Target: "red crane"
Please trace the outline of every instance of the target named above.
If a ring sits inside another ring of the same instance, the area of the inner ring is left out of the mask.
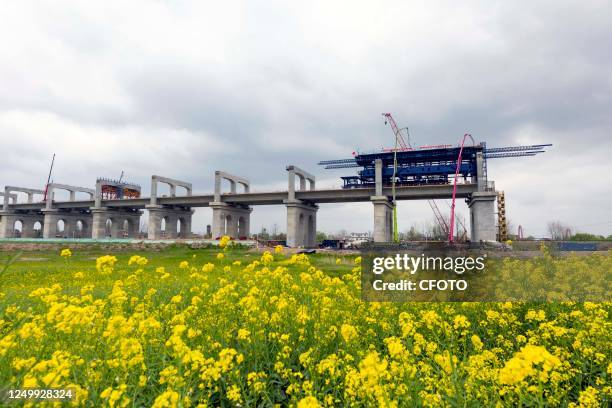
[[[383,113],[382,115],[384,116],[385,120],[385,124],[389,123],[392,128],[392,130],[398,141],[399,146],[401,150],[408,150],[411,148],[410,147],[406,142],[401,134],[400,130],[391,114],[392,113]]]
[[[466,133],[463,137],[461,143],[458,157],[456,165],[455,177],[454,178],[452,198],[449,234],[448,239],[451,244],[454,239],[454,231],[455,209],[457,182],[461,164],[463,147],[466,139],[469,138],[471,139],[473,144],[475,144],[474,140],[471,135]]]

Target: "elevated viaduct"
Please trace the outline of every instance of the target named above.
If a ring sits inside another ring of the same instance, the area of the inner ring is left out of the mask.
[[[95,239],[132,237],[137,234],[143,210],[148,210],[148,239],[169,239],[187,237],[191,234],[191,221],[194,207],[209,207],[213,209],[212,231],[214,237],[226,234],[236,238],[250,236],[250,215],[254,206],[271,205],[285,205],[287,209],[287,244],[293,247],[311,247],[315,245],[316,215],[321,203],[371,202],[373,206],[373,229],[375,242],[389,242],[392,238],[392,218],[391,187],[384,186],[381,172],[376,172],[374,183],[370,186],[345,189],[315,189],[315,176],[295,166],[287,166],[288,186],[286,191],[255,192],[250,190],[250,184],[247,179],[220,171],[215,172],[215,191],[210,194],[193,194],[191,183],[155,175],[151,179],[151,197],[104,199],[98,179],[95,189],[58,184],[49,185],[47,201],[35,201],[32,196],[45,194],[40,190],[6,186],[3,195],[4,200],[0,217],[0,238],[16,238],[16,225],[21,222],[21,237],[54,238],[58,232],[58,223],[64,222],[64,235]],[[496,193],[492,182],[483,183],[476,179],[457,185],[456,197],[466,199],[470,211],[471,241],[495,240],[495,204]],[[449,184],[396,186],[396,200],[451,199],[454,187]],[[54,200],[53,189],[65,189],[71,194],[68,200]],[[157,196],[157,183],[167,184],[170,188],[170,196]],[[27,202],[18,202],[15,197],[18,192],[27,193]],[[229,180],[230,192],[222,192],[222,180]],[[87,194],[86,198],[77,199],[76,193]]]

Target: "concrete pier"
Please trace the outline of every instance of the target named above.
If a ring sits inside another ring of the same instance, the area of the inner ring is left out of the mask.
[[[163,239],[190,238],[192,229],[192,216],[194,212],[190,207],[167,205],[169,206],[158,205],[157,187],[158,183],[163,183],[170,186],[170,197],[176,197],[176,188],[181,187],[185,189],[186,197],[192,197],[192,184],[187,182],[161,176],[153,175],[151,185],[151,194],[149,204],[145,206],[149,213],[147,238],[156,240]]]
[[[42,237],[42,232],[44,221],[42,213],[36,211],[30,212],[0,211],[0,238],[12,238],[16,237],[27,238],[38,238]],[[21,234],[16,234],[16,225],[21,222]],[[38,229],[35,228],[38,222]]]
[[[374,208],[374,217],[373,236],[374,242],[391,242],[393,238],[393,205],[390,201],[390,198],[383,194],[383,189],[382,172],[383,164],[381,159],[377,159],[375,162],[375,195],[370,198]]]
[[[148,227],[148,239],[158,240],[163,239],[190,238],[192,229],[192,216],[194,211],[189,208],[185,208],[179,207],[175,208],[169,207],[148,205],[146,208],[149,212]]]
[[[227,235],[235,239],[246,238],[250,237],[250,214],[253,210],[248,206],[231,205],[221,202],[214,202],[209,204],[213,211],[212,234],[212,238],[215,239],[222,236]]]
[[[299,180],[299,188],[297,191],[307,191],[306,181],[308,184],[308,190],[312,191],[315,190],[315,176],[303,170],[296,166],[291,165],[286,167],[288,174],[288,191],[287,195],[288,199],[284,202],[287,209],[287,245],[290,247],[312,247],[316,246],[316,214],[319,207],[313,203],[303,201],[296,198],[296,191],[295,177],[297,176]]]
[[[91,238],[92,213],[87,210],[77,211],[69,211],[54,209],[43,209],[44,219],[42,235],[43,238],[54,238],[58,237],[75,238]],[[63,231],[60,230],[58,225],[61,220],[63,224]]]
[[[237,194],[237,185],[242,185],[244,189],[244,193],[249,193],[250,189],[250,183],[247,179],[221,171],[215,171],[215,182],[214,201],[209,204],[213,211],[213,217],[211,233],[213,239],[226,235],[234,239],[247,238],[250,236],[250,214],[253,210],[249,205],[228,204],[223,201],[222,190],[222,180],[227,180],[230,184],[230,194]]]
[[[302,203],[297,200],[292,202],[286,202],[287,214],[287,246],[292,247],[303,247],[307,248],[316,246],[316,214],[319,206]]]
[[[95,207],[91,209],[92,218],[91,221],[91,236],[93,239],[116,238],[131,238],[136,237],[139,231],[140,223],[140,218],[143,211],[128,209],[114,209],[103,207]]]
[[[468,202],[470,213],[471,242],[490,241],[495,241],[496,237],[495,216],[495,204],[496,194],[495,190],[490,192],[474,192]]]
[[[393,205],[386,196],[373,196],[371,199],[374,209],[374,221],[373,236],[374,242],[391,242],[393,239]]]

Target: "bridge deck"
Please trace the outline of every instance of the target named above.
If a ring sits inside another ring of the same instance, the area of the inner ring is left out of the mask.
[[[375,188],[356,188],[352,189],[324,189],[308,191],[296,191],[294,196],[298,199],[318,204],[333,203],[358,202],[367,202],[375,193]],[[282,205],[289,195],[286,190],[276,192],[255,192],[231,194],[231,193],[222,194],[222,202],[245,205]],[[451,199],[453,185],[430,185],[428,186],[405,186],[396,188],[396,200]],[[214,200],[214,194],[201,195],[168,197],[157,197],[157,204],[192,207],[208,207]],[[150,198],[142,197],[135,199],[103,200],[102,205],[106,207],[117,208],[127,208],[144,209],[150,202]],[[53,209],[82,209],[94,207],[94,200],[83,200],[81,201],[57,201],[53,203]],[[458,184],[457,189],[457,198],[466,198],[472,193],[477,191],[477,184]],[[36,210],[44,208],[44,202],[26,203],[11,204],[9,208],[13,210]],[[383,188],[383,195],[392,196],[391,188]]]

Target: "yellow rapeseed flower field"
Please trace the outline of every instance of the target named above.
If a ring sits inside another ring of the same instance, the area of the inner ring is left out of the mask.
[[[72,406],[149,407],[261,406],[286,405],[301,407],[360,406],[545,406],[597,407],[609,405],[612,383],[610,303],[365,303],[360,296],[360,258],[340,258],[322,255],[289,255],[280,247],[262,254],[246,251],[224,239],[222,248],[194,250],[176,257],[162,253],[103,255],[80,261],[77,249],[47,266],[15,266],[0,276],[0,391],[9,388],[71,388],[75,395]],[[591,255],[589,259],[574,257],[557,260],[548,266],[578,270],[583,267],[608,269],[612,264],[611,255]],[[542,268],[538,261],[513,261],[511,267],[528,274]]]

